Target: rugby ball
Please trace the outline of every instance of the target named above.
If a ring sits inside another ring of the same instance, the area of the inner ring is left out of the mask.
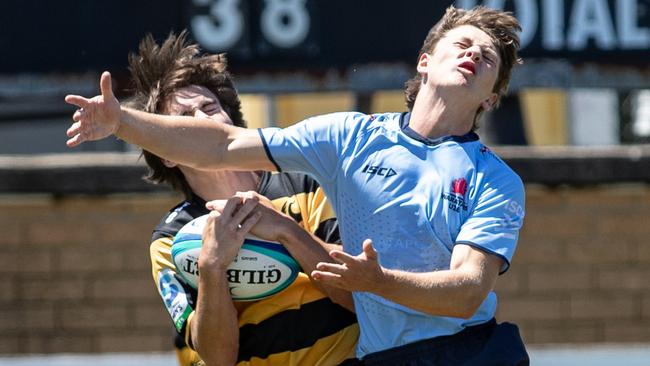
[[[284,247],[281,243],[268,241],[249,235],[245,240],[240,250],[234,260],[227,268],[226,273],[232,299],[238,301],[251,301],[258,300],[272,296],[283,290],[294,282],[300,271],[300,266]],[[191,286],[197,290],[199,279],[198,261],[201,250],[203,229],[205,225],[208,215],[204,215],[194,219],[181,228],[174,238],[171,253],[173,262],[179,275]]]

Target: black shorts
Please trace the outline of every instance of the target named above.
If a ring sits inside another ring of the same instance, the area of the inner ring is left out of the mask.
[[[485,323],[467,328],[457,334],[426,339],[386,350],[366,355],[357,365],[379,366],[468,366],[472,365],[517,366],[529,366],[529,358],[516,325],[509,323],[498,324],[493,319]]]

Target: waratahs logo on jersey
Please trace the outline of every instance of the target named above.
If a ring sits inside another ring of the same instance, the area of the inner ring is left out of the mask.
[[[467,203],[465,199],[465,195],[467,191],[468,187],[467,180],[461,177],[453,180],[450,188],[449,192],[442,192],[441,196],[442,200],[445,200],[449,202],[448,208],[456,212],[460,212],[460,210],[467,211],[468,209]]]
[[[464,197],[467,190],[467,182],[465,178],[459,178],[454,180],[453,179],[451,190],[453,194],[462,196]]]

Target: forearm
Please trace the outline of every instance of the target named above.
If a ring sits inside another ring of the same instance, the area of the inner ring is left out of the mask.
[[[225,271],[206,271],[201,271],[197,301],[195,313],[191,323],[191,334],[194,347],[207,365],[234,365],[237,358],[239,345],[238,341],[239,335],[237,313],[230,296],[228,284],[226,278]]]
[[[223,123],[219,123],[212,120],[179,116],[169,116],[147,113],[123,107],[120,113],[120,123],[115,135],[120,138],[164,158],[187,166],[216,168],[220,166],[223,153],[227,148],[228,142],[228,126]]]
[[[379,256],[375,250],[370,239],[366,239],[362,245],[362,252],[355,256],[339,251],[332,251],[329,255],[339,263],[318,263],[318,271],[314,273],[316,279],[350,291],[370,292],[415,310],[437,316],[446,316],[467,318],[473,315],[494,287],[499,271],[503,264],[502,258],[465,244],[457,244],[452,252],[449,270],[426,272],[410,272],[385,268],[380,265]]]
[[[291,254],[299,263],[305,272],[311,277],[311,273],[316,269],[316,265],[320,262],[332,261],[328,254],[330,249],[341,249],[341,245],[332,244],[324,242],[314,235],[299,227],[295,222],[291,221],[282,232],[283,234],[280,241]],[[351,294],[349,291],[335,287],[326,285],[321,282],[316,281],[312,281],[315,285],[336,303],[354,312],[354,307]]]
[[[488,294],[490,289],[481,278],[481,274],[477,272],[457,270],[449,270],[421,273],[406,272],[396,270],[382,269],[382,278],[378,279],[376,286],[371,292],[412,309],[436,316],[443,316],[468,318],[472,316]]]

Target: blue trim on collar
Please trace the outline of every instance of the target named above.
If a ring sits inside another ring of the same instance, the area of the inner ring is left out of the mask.
[[[400,117],[400,127],[403,133],[412,138],[416,140],[425,144],[433,146],[449,141],[454,141],[458,143],[462,143],[476,141],[480,138],[475,132],[470,132],[464,135],[460,136],[453,136],[451,135],[433,139],[422,136],[410,128],[409,124],[411,115],[410,112],[404,112]]]

